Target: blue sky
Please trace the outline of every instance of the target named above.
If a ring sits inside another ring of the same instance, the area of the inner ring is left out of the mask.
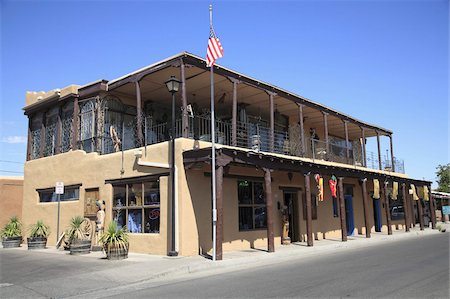
[[[449,162],[449,5],[447,0],[401,1],[252,1],[246,2],[214,1],[214,26],[225,50],[225,56],[218,63],[245,74],[279,86],[371,123],[390,129],[394,132],[394,154],[404,159],[407,173],[414,178],[435,180],[435,166]],[[0,175],[22,175],[26,149],[27,120],[23,115],[25,92],[60,88],[74,83],[82,85],[98,79],[113,79],[184,50],[204,57],[209,30],[208,1],[159,2],[153,1],[1,1],[1,86],[0,121]],[[386,137],[382,147],[388,148]]]

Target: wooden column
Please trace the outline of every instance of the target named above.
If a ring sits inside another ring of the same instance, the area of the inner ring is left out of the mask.
[[[367,184],[367,180],[366,178],[361,181],[362,189],[363,202],[364,216],[365,225],[366,233],[366,238],[370,238],[371,236],[371,227],[369,221],[370,217],[369,210],[368,201]]]
[[[432,225],[432,229],[435,229],[436,227],[436,207],[434,199],[432,195],[431,188],[431,184],[429,187],[429,198],[431,218]]]
[[[345,205],[344,196],[343,181],[343,177],[339,177],[338,180],[339,201],[340,211],[341,232],[342,236],[342,240],[343,242],[347,241],[347,236],[346,217]]]
[[[409,210],[407,202],[407,196],[405,183],[403,183],[402,186],[403,205],[404,214],[405,230],[407,232],[411,231],[410,230],[409,217]]]
[[[300,137],[300,142],[301,156],[305,156],[306,150],[305,145],[306,147],[306,144],[304,136],[304,128],[303,113],[303,109],[304,105],[303,104],[299,104],[298,106],[299,122],[300,130],[300,134],[299,139]]]
[[[392,235],[391,218],[389,203],[389,200],[387,192],[387,186],[388,182],[384,182],[383,185],[383,199],[385,208],[386,222],[388,233],[388,235]]]
[[[363,163],[362,163],[364,167],[367,167],[366,149],[365,136],[365,128],[361,127],[361,131],[362,147],[362,157]]]
[[[344,125],[345,134],[346,146],[346,153],[347,163],[349,163],[350,159],[350,153],[349,144],[348,127],[348,121],[346,120],[343,121]]]
[[[324,112],[322,112],[323,114],[324,128],[324,132],[326,147],[326,156],[327,160],[328,160],[330,152],[329,149],[329,142],[328,127],[328,123],[327,119],[328,113]]]
[[[409,202],[411,209],[411,227],[415,227],[416,225],[416,215],[414,207],[415,206],[414,202],[413,197],[411,194],[409,197]]]
[[[380,140],[379,132],[377,131],[376,130],[377,140],[378,156],[379,170],[382,170],[381,153]]]
[[[313,246],[312,222],[312,209],[311,200],[310,179],[310,174],[308,173],[309,174],[304,174],[305,184],[305,190],[306,210],[306,222],[307,242],[307,246]]]
[[[270,169],[264,169],[265,187],[266,206],[267,224],[267,230],[268,248],[268,252],[274,252],[275,250],[274,245],[274,241],[273,218],[273,201],[272,197],[271,180],[271,174]]]
[[[232,79],[233,89],[232,109],[232,146],[237,146],[237,87],[238,81],[234,79]]]
[[[75,98],[73,107],[74,107],[73,113],[72,126],[72,136],[71,149],[73,150],[77,150],[78,148],[79,127],[79,105],[78,98]]]
[[[269,96],[270,114],[270,123],[269,140],[269,144],[270,152],[274,153],[274,93],[270,92],[268,92]]]
[[[422,199],[419,198],[416,202],[418,208],[418,212],[419,220],[420,230],[424,230],[424,221],[423,214]]]
[[[181,91],[182,113],[182,137],[187,138],[189,137],[189,121],[187,109],[187,95],[186,84],[185,69],[185,65],[182,58],[181,60],[180,58],[180,69],[181,87]]]
[[[217,212],[216,229],[216,260],[222,260],[223,256],[222,246],[223,240],[223,166],[221,165],[216,168],[216,208]]]
[[[31,115],[28,115],[28,129],[27,146],[27,150],[26,159],[28,162],[31,158],[31,154],[32,138],[32,130],[31,132],[32,124],[32,119]]]
[[[136,94],[136,98],[137,116],[137,137],[138,147],[142,146],[143,145],[143,141],[142,122],[142,103],[140,85],[138,80],[135,81]]]
[[[395,172],[395,160],[393,150],[393,138],[391,133],[389,136],[390,142],[390,146],[391,160],[392,168],[392,172]]]
[[[43,113],[41,120],[41,132],[40,136],[41,140],[40,145],[40,152],[39,157],[44,157],[44,153],[46,142],[45,126],[46,118],[46,113]]]
[[[61,151],[61,143],[62,125],[61,115],[62,111],[62,107],[60,106],[58,110],[57,122],[56,135],[56,141],[55,150],[55,154],[59,154]]]

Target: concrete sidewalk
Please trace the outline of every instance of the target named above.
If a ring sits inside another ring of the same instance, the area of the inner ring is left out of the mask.
[[[43,250],[34,250],[28,254],[26,246],[16,249],[8,249],[16,252],[22,259],[31,258],[52,260],[63,268],[73,264],[81,265],[77,272],[55,274],[43,280],[10,282],[1,277],[0,284],[7,283],[32,290],[37,294],[53,297],[61,297],[58,288],[65,286],[64,297],[101,297],[105,289],[118,289],[147,282],[182,276],[191,273],[229,271],[284,262],[293,259],[305,259],[353,249],[386,244],[398,240],[410,238],[420,238],[425,235],[442,234],[440,231],[427,228],[421,232],[418,225],[408,233],[400,230],[394,230],[390,236],[385,233],[372,233],[372,237],[368,240],[364,235],[349,236],[347,242],[343,242],[339,239],[331,239],[315,241],[313,247],[307,247],[305,242],[283,246],[279,245],[274,253],[268,253],[263,249],[253,249],[238,251],[224,252],[224,260],[214,262],[201,256],[189,257],[169,257],[130,253],[128,259],[119,261],[106,261],[104,252],[93,252],[87,255],[79,256],[70,256],[68,252],[50,248]],[[447,234],[450,230],[450,223],[444,224],[447,229]],[[2,261],[3,264],[9,261]],[[19,251],[24,251],[22,255]],[[24,260],[24,269],[26,261]]]

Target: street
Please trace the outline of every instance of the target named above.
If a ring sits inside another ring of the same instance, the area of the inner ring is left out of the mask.
[[[105,297],[124,298],[223,298],[250,297],[254,298],[273,297],[360,297],[449,298],[449,233],[427,235],[381,243],[361,248],[353,248],[292,259],[292,261],[256,267],[249,265],[238,269],[222,269],[213,267],[209,270],[142,281],[135,279],[140,274],[139,261],[134,260],[128,261],[111,262],[91,257],[76,257],[63,254],[52,254],[22,250],[0,250],[0,298],[60,298],[76,296],[80,298]],[[146,267],[146,272],[151,271],[151,267]]]

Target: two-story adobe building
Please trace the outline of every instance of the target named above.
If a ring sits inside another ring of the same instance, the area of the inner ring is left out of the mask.
[[[54,192],[55,181],[65,182],[65,192],[61,199],[61,227],[65,227],[73,216],[95,217],[97,198],[106,202],[106,222],[117,221],[120,226],[127,225],[130,232],[130,251],[164,255],[168,253],[174,239],[176,251],[185,256],[212,253],[211,160],[210,73],[204,59],[188,53],[181,53],[114,80],[102,80],[83,86],[74,85],[48,92],[28,92],[24,110],[29,119],[28,147],[24,186],[23,221],[27,225],[43,218],[52,228],[49,244],[56,243],[57,202]],[[217,202],[216,255],[220,260],[223,251],[257,247],[272,251],[284,241],[312,243],[323,238],[341,238],[345,241],[348,235],[384,232],[391,234],[393,229],[407,229],[418,221],[424,227],[423,207],[430,205],[432,224],[434,228],[434,202],[429,194],[431,182],[413,179],[404,174],[404,163],[394,157],[392,131],[365,122],[285,90],[220,66],[214,65]],[[171,95],[166,88],[165,81],[174,75],[181,80],[180,90],[176,95],[176,126],[171,128]],[[170,171],[170,138],[173,130],[175,138],[174,206],[172,202]],[[367,138],[376,138],[379,152],[374,155],[365,150]],[[383,157],[379,138],[389,138],[390,144],[388,157]]]

